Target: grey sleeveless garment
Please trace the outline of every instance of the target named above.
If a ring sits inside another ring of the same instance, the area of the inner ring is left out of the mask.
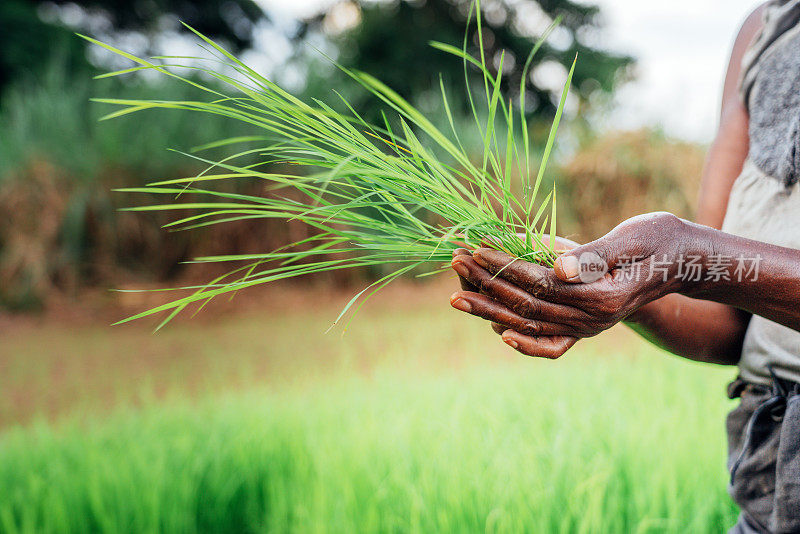
[[[770,2],[766,9],[763,29],[751,45],[744,57],[741,90],[750,118],[749,127],[750,151],[742,172],[733,185],[723,227],[726,232],[781,246],[800,249],[800,108],[800,0]],[[769,384],[771,379],[767,366],[772,366],[777,376],[800,383],[800,333],[758,316],[753,316],[748,327],[739,364],[741,378],[759,384]]]

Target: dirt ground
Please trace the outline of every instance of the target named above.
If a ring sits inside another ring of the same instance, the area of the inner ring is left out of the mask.
[[[241,292],[235,299],[219,298],[193,317],[190,312],[179,316],[162,331],[152,332],[159,319],[148,318],[113,327],[111,323],[163,302],[165,293],[131,293],[89,292],[72,301],[66,300],[38,315],[0,315],[0,426],[29,423],[39,418],[50,420],[67,413],[103,411],[118,405],[152,402],[170,395],[200,395],[213,391],[258,387],[281,387],[315,380],[335,372],[368,374],[382,366],[391,365],[415,372],[449,372],[488,358],[499,363],[518,363],[523,358],[499,341],[481,320],[464,316],[449,307],[448,297],[458,287],[455,278],[442,276],[429,282],[400,281],[382,290],[365,305],[344,333],[340,325],[326,333],[341,309],[360,288],[333,288],[324,285],[276,284]],[[632,335],[623,326],[582,344],[602,351],[635,342]]]

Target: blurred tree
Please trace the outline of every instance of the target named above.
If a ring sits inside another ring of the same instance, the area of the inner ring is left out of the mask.
[[[524,63],[535,40],[560,15],[563,20],[534,58],[526,91],[526,108],[532,116],[549,116],[553,114],[570,65],[577,53],[579,58],[574,75],[572,95],[577,95],[580,104],[585,105],[593,96],[610,93],[618,83],[629,74],[633,58],[603,50],[595,45],[602,26],[598,7],[568,0],[484,0],[482,4],[484,52],[496,75],[501,53],[505,50],[503,85],[506,97],[517,99]],[[368,0],[346,1],[305,22],[305,31],[299,34],[304,38],[311,32],[325,33],[337,46],[339,51],[338,61],[345,66],[372,73],[408,99],[438,90],[438,73],[450,84],[463,82],[463,68],[459,59],[428,46],[432,39],[461,47],[472,0],[400,0],[376,2]],[[469,52],[475,57],[479,56],[477,30],[473,19],[468,40]],[[361,109],[368,103],[365,96]]]
[[[61,64],[66,63],[72,71],[89,68],[85,55],[84,43],[72,35],[75,30],[88,31],[112,36],[116,33],[135,32],[145,37],[149,43],[173,21],[181,20],[236,50],[247,48],[252,44],[255,25],[267,16],[254,0],[204,0],[198,1],[176,0],[0,0],[0,92],[12,80],[28,72],[33,72],[55,61]]]

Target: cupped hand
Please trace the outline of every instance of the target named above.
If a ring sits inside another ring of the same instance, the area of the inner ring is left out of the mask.
[[[506,343],[526,355],[553,358],[559,358],[580,339],[598,334],[629,316],[643,305],[675,290],[675,276],[688,234],[685,222],[668,213],[653,213],[629,219],[598,240],[565,252],[556,261],[554,269],[514,258],[500,251],[488,248],[477,249],[472,254],[462,249],[455,254],[451,265],[464,281],[463,290],[450,297],[453,307],[489,320]]]
[[[555,235],[552,246],[553,251],[559,254],[575,248],[579,246],[579,244],[569,239],[557,236]],[[463,290],[479,292],[479,288],[477,288],[467,280],[458,271],[460,284]],[[467,244],[463,244],[463,246],[454,250],[453,255],[454,258],[460,255],[464,255],[471,256],[473,249],[467,248]],[[541,243],[546,246],[550,246],[550,235],[543,235],[541,238]],[[525,234],[517,234],[522,241],[526,238]],[[534,250],[539,250],[538,245],[534,245]]]

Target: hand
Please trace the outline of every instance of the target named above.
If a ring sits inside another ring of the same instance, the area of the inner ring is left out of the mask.
[[[540,336],[537,342],[536,353],[528,353],[528,355],[549,358],[556,358],[577,342],[577,338],[566,336]],[[460,266],[460,263],[454,261],[453,266],[458,274],[462,290],[479,294],[482,290],[467,279],[469,271]],[[559,254],[579,246],[579,244],[566,238],[556,237],[553,244],[553,249]],[[458,248],[453,253],[453,257],[464,256],[471,259],[472,251],[465,248]],[[497,333],[502,335],[509,328],[501,323],[491,322],[492,329]],[[549,244],[549,236],[545,235],[541,237],[544,244]],[[484,271],[486,279],[490,277],[488,272]],[[517,348],[512,342],[507,341],[512,347]],[[457,309],[467,310],[460,308],[454,304]],[[524,234],[518,234],[524,239]],[[463,306],[463,302],[458,304]]]
[[[556,236],[552,247],[555,252],[559,254],[575,248],[579,246],[579,244],[569,239]],[[478,292],[481,290],[469,282],[457,271],[462,289],[466,291],[471,291]],[[471,256],[473,250],[467,249],[465,243],[464,246],[453,251],[453,257],[461,255],[466,255]],[[550,239],[550,235],[543,235],[541,240],[544,245],[549,245]],[[525,240],[525,234],[518,234],[521,239]],[[538,245],[534,244],[534,250],[538,250]]]
[[[471,287],[480,291],[464,290],[451,296],[451,304],[458,309],[487,319],[497,324],[505,342],[524,354],[552,358],[559,358],[580,338],[593,336],[628,317],[644,304],[676,290],[677,259],[691,238],[686,222],[670,214],[656,213],[635,217],[621,224],[601,239],[561,254],[553,269],[513,258],[497,250],[480,248],[471,255],[459,254],[453,258],[453,267]]]

